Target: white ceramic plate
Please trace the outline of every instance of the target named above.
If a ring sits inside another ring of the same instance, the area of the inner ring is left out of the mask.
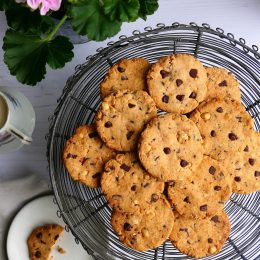
[[[50,224],[54,223],[59,224],[64,227],[64,222],[56,216],[57,206],[53,202],[53,198],[52,194],[47,196],[41,197],[34,200],[25,205],[18,213],[14,219],[11,225],[8,233],[7,242],[7,252],[9,260],[29,260],[29,257],[27,245],[27,239],[33,229],[39,226],[50,223]],[[70,233],[65,231],[63,235],[56,244],[53,251],[52,255],[54,260],[70,260],[74,259],[79,260],[83,259],[86,260],[93,260],[93,258],[87,254],[80,244],[76,244],[73,235]],[[57,250],[58,245],[63,248],[67,252],[64,254],[60,254]]]

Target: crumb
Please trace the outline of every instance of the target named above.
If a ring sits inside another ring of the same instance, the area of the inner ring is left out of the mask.
[[[66,252],[64,249],[59,246],[58,245],[57,250],[60,254],[65,254]]]

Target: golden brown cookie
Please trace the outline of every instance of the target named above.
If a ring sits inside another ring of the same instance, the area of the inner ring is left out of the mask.
[[[186,218],[176,213],[175,216],[175,220],[170,238],[174,246],[183,253],[187,255],[192,257],[199,258],[212,255],[217,253],[221,251],[222,247],[229,235],[230,231],[230,225],[228,217],[224,211],[221,211],[214,216],[209,218],[201,219]]]
[[[134,153],[127,153],[125,154],[118,154],[115,159],[108,161],[105,166],[105,170],[102,175],[101,181],[101,185],[102,191],[108,201],[110,206],[114,209],[118,211],[129,212],[134,212],[140,208],[144,209],[149,207],[160,198],[164,189],[164,182],[159,181],[155,178],[149,175],[143,168],[138,160],[138,156]]]
[[[140,160],[148,172],[155,177],[165,181],[176,180],[187,180],[191,175],[193,171],[197,168],[201,161],[203,156],[203,152],[202,139],[199,130],[195,124],[185,116],[174,114],[166,114],[153,119],[142,133],[139,142],[139,148],[138,146]]]
[[[157,115],[157,112],[155,104],[151,97],[145,91],[137,91],[133,92],[127,91],[120,91],[106,97],[102,103],[96,116],[97,130],[104,142],[111,148],[120,151],[132,151],[136,148],[138,139],[140,133],[148,122]]]
[[[202,162],[198,167],[192,174],[191,178],[192,182],[184,181],[173,181],[169,183],[168,188],[168,196],[178,212],[182,215],[189,218],[204,218],[208,216],[213,216],[217,212],[222,210],[224,206],[224,202],[228,200],[231,194],[231,182],[229,172],[227,174],[225,168],[221,166],[221,163],[207,156],[204,156]]]
[[[207,79],[207,94],[205,99],[209,99],[222,96],[237,100],[237,101],[241,102],[241,95],[238,82],[233,74],[227,70],[223,68],[211,67],[207,67],[206,69],[208,81]]]
[[[90,125],[85,125],[77,128],[75,133],[66,143],[63,154],[63,159],[65,166],[73,180],[78,181],[88,186],[88,187],[95,188],[100,186],[100,179],[104,164],[116,155],[115,151],[112,150],[105,145],[102,141],[98,135],[96,130],[94,126]]]
[[[131,59],[126,59],[122,60],[118,63],[111,67],[108,72],[101,84],[100,87],[102,99],[110,94],[115,92],[119,90],[129,90],[133,91],[140,90],[146,90],[146,76],[150,66],[149,62],[143,58],[135,58]]]
[[[185,54],[177,54],[159,59],[151,68],[148,73],[147,78],[148,89],[150,94],[159,108],[165,111],[180,114],[188,113],[197,107],[199,103],[203,101],[206,95],[207,89],[206,85],[207,81],[206,71],[201,62],[191,55]]]
[[[140,209],[135,212],[131,213],[122,213],[117,211],[113,211],[112,216],[112,226],[122,242],[129,247],[141,251],[146,251],[150,249],[155,248],[161,245],[169,236],[172,230],[173,225],[174,221],[174,215],[171,209],[169,202],[165,198],[161,197],[159,200],[152,204],[149,210],[144,210]]]
[[[62,226],[55,224],[48,224],[43,226],[35,228],[30,235],[27,241],[27,243],[29,251],[30,260],[44,260],[49,259],[51,252],[52,248],[55,244],[64,231],[64,229]]]

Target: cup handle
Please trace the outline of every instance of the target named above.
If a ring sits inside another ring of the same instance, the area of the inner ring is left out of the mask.
[[[16,137],[21,140],[22,143],[28,145],[32,143],[32,138],[28,136],[21,131],[14,127],[15,126],[10,126],[8,132],[15,136]]]

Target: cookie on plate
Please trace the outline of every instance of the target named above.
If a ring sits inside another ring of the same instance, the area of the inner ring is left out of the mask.
[[[162,196],[159,200],[152,204],[148,211],[147,209],[144,210],[140,209],[135,212],[131,213],[122,213],[117,211],[113,211],[111,220],[113,228],[119,237],[119,238],[124,244],[133,249],[141,251],[146,251],[150,249],[155,248],[161,245],[169,236],[172,230],[173,225],[174,221],[174,215],[171,209],[169,202]]]
[[[187,180],[200,163],[203,157],[203,152],[202,139],[199,131],[195,123],[190,120],[185,116],[174,114],[165,114],[154,119],[149,123],[141,135],[138,148],[140,161],[148,172],[155,177],[165,181],[176,180]]]
[[[170,238],[171,241],[176,248],[187,255],[192,257],[199,258],[212,255],[220,252],[224,244],[230,233],[230,223],[228,217],[224,211],[220,211],[215,215],[209,218],[200,219],[186,218],[176,213],[175,216],[175,220]]]
[[[239,87],[239,82],[238,82],[233,74],[227,70],[223,68],[211,67],[207,67],[206,69],[208,81],[207,79],[207,94],[205,99],[209,99],[222,96],[237,100],[237,101],[241,102],[241,95]]]
[[[104,194],[110,206],[114,209],[118,211],[129,212],[133,212],[141,208],[143,209],[148,208],[160,198],[164,189],[164,182],[159,181],[155,178],[148,174],[143,168],[138,160],[138,156],[134,153],[128,153],[124,154],[118,154],[115,159],[108,161],[105,166],[105,170],[102,175],[101,180],[101,187]]]
[[[244,146],[247,137],[253,130],[253,120],[242,105],[238,101],[227,99],[215,98],[201,103],[191,115],[190,119],[194,121],[199,129],[203,139],[204,153],[217,160],[228,160],[234,156],[234,153],[241,152]]]
[[[99,137],[95,128],[93,125],[85,125],[77,128],[75,133],[66,143],[63,154],[63,160],[66,168],[73,180],[78,181],[88,186],[88,187],[95,188],[100,186],[100,179],[104,164],[116,155],[115,151],[114,151],[106,146]]]
[[[231,186],[231,181],[229,173],[226,173],[225,168],[221,166],[219,162],[207,156],[204,156],[202,162],[198,167],[193,173],[191,177],[192,181],[191,182],[185,181],[173,181],[168,184],[168,196],[177,211],[182,215],[189,218],[204,218],[208,216],[213,216],[217,212],[222,210],[225,202],[229,199],[232,191]]]
[[[35,228],[30,235],[27,241],[27,243],[29,251],[30,260],[32,260],[49,259],[51,252],[52,248],[55,244],[64,231],[63,227],[57,224],[48,224],[43,226]]]
[[[188,113],[197,107],[199,103],[203,101],[206,95],[207,89],[206,85],[207,81],[206,71],[201,62],[191,55],[185,54],[177,54],[159,59],[151,68],[148,73],[147,78],[148,89],[150,94],[159,108],[165,111],[180,114]]]
[[[133,91],[140,90],[147,90],[146,83],[146,76],[148,71],[150,67],[150,63],[146,59],[142,58],[134,58],[132,59],[125,59],[114,65],[110,68],[107,74],[102,82],[100,86],[101,94],[102,99],[110,94],[115,92],[119,90],[129,90]]]
[[[154,102],[150,96],[144,91],[137,91],[133,92],[127,91],[120,91],[106,97],[102,103],[96,115],[96,120],[97,130],[104,142],[111,148],[120,151],[133,151],[136,147],[138,138],[140,133],[148,122],[157,115],[157,110]]]

